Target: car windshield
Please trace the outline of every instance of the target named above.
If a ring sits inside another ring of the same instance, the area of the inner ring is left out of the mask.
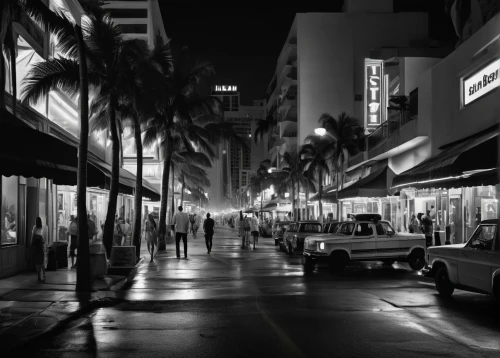
[[[321,224],[317,223],[304,223],[306,224],[302,224],[301,232],[320,233],[322,232],[322,228]]]
[[[339,224],[337,223],[331,223],[329,228],[328,233],[335,233],[337,228],[339,227]]]
[[[484,250],[488,251],[493,249],[493,242],[497,235],[497,226],[493,224],[491,225],[480,225],[476,230],[467,245],[469,247],[473,249]]]
[[[377,236],[378,235],[394,235],[395,233],[395,232],[389,224],[390,223],[382,222],[378,222],[376,225]]]
[[[351,235],[354,229],[355,224],[353,223],[342,223],[336,233],[338,234],[347,235]]]
[[[324,228],[323,233],[328,233],[328,232],[330,225],[331,224],[326,224]]]

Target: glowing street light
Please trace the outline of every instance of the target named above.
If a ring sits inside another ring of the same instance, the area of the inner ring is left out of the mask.
[[[323,136],[327,133],[325,128],[315,128],[314,131],[316,135]]]

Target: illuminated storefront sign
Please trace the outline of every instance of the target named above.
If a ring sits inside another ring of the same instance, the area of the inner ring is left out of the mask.
[[[382,79],[383,77],[382,60],[373,60],[367,59],[365,62],[365,72],[366,94],[366,111],[365,122],[366,126],[377,126],[381,124],[382,110]]]
[[[216,85],[214,87],[214,91],[217,92],[237,92],[237,86]]]
[[[485,95],[500,86],[499,72],[500,68],[500,59],[498,59],[478,71],[466,79],[463,80],[463,105],[465,106]]]

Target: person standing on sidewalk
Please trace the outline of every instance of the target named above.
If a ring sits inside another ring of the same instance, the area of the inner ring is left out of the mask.
[[[157,230],[153,215],[149,213],[148,218],[149,219],[145,221],[144,230],[144,236],[147,243],[147,249],[151,256],[151,261],[149,262],[153,262],[155,245],[158,246],[157,241]]]
[[[125,234],[125,229],[122,217],[119,217],[114,229],[113,246],[122,246],[122,241]]]
[[[38,276],[38,282],[45,282],[45,242],[43,236],[43,227],[41,218],[37,216],[35,225],[32,230],[32,234],[31,243],[33,257],[37,272]],[[41,277],[43,272],[43,278]]]
[[[244,234],[245,240],[244,238],[245,246],[245,247],[249,247],[250,245],[250,241],[251,223],[251,218],[246,215],[245,214],[244,223]]]
[[[255,249],[255,243],[258,242],[259,234],[259,225],[258,212],[254,212],[254,216],[251,218],[250,219],[250,226],[251,234],[253,237],[253,249]]]
[[[432,246],[432,242],[433,226],[432,220],[429,215],[431,210],[427,210],[426,214],[424,214],[421,218],[422,232],[424,233],[426,241],[426,247]]]
[[[242,239],[242,243],[241,248],[243,248],[245,247],[244,228],[244,220],[242,211],[240,209],[239,218],[237,221],[238,229],[238,234],[241,238]]]
[[[176,254],[177,258],[180,258],[180,240],[182,239],[184,246],[184,255],[187,259],[187,235],[189,228],[189,218],[188,214],[183,212],[183,207],[179,205],[178,210],[179,210],[173,217],[171,227],[174,232],[175,230],[176,244]]]
[[[75,251],[77,248],[77,240],[78,230],[77,219],[78,218],[71,214],[70,219],[69,231],[70,239],[70,245],[69,249],[70,249],[69,255],[71,259],[71,268],[75,268],[75,262],[74,262],[76,254],[75,255]]]
[[[210,218],[210,213],[205,214],[207,218],[204,222],[203,225],[203,229],[205,233],[205,238],[207,249],[207,253],[209,254],[211,253],[213,234],[214,236],[214,230],[215,222],[214,220]]]

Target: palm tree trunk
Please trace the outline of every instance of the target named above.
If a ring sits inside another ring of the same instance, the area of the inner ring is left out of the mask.
[[[301,220],[300,210],[301,212],[300,201],[300,181],[297,181],[297,207],[298,205],[297,212],[297,220],[301,221],[299,220]]]
[[[12,88],[12,113],[14,117],[16,117],[17,109],[17,83],[16,62],[16,51],[15,46],[13,46],[9,48],[10,54],[11,66]]]
[[[322,171],[320,168],[318,173],[319,177],[318,184],[319,182],[318,189],[318,197],[319,213],[320,221],[323,225],[323,217],[322,198],[322,191],[323,187],[322,180]]]
[[[175,177],[174,168],[174,164],[172,161],[171,165],[172,181],[172,185],[171,190],[172,188],[171,205],[171,215],[173,216],[175,212]]]
[[[308,203],[309,203],[309,188],[310,187],[306,186],[305,191],[306,205],[306,209],[305,213],[306,217],[305,220],[309,220],[310,216],[310,211]]]
[[[337,214],[337,221],[340,221],[340,203],[338,199],[339,185],[339,174],[338,161],[337,161],[335,166],[336,174],[336,196]]]
[[[89,131],[88,110],[88,87],[87,66],[85,49],[82,31],[78,25],[75,25],[75,35],[78,43],[79,65],[80,93],[79,103],[80,109],[80,137],[78,153],[77,192],[78,239],[78,249],[76,292],[91,292],[90,264],[89,253],[89,243],[86,206],[87,172],[88,142]]]
[[[182,182],[181,195],[181,205],[183,205],[184,192],[185,188],[184,178],[182,178]]]
[[[263,214],[262,210],[263,208],[263,204],[264,194],[262,188],[262,180],[260,184],[261,198],[261,205],[260,212],[261,222],[263,219]]]
[[[295,216],[295,184],[292,180],[292,191],[291,195],[292,211],[293,218],[294,220],[296,219]]]
[[[141,129],[140,124],[137,117],[134,122],[134,130],[137,158],[136,184],[135,193],[135,216],[134,220],[133,243],[136,248],[136,256],[138,260],[140,258],[141,238],[142,212],[142,187],[143,165],[143,153],[141,133]]]
[[[116,101],[113,94],[108,108],[108,112],[112,142],[112,167],[110,188],[108,208],[105,222],[103,240],[108,256],[110,258],[113,241],[113,235],[117,205],[119,182],[120,156],[120,142],[118,136],[118,130],[116,120],[116,113],[114,107]]]
[[[173,140],[169,131],[167,137],[166,151],[163,166],[162,182],[161,193],[161,205],[159,223],[159,250],[166,250],[166,234],[167,230],[166,225],[166,219],[168,203],[169,179],[170,171],[170,167],[172,159],[173,149]],[[173,121],[169,119],[169,124]]]
[[[3,55],[3,41],[1,41],[0,46],[0,88],[3,88],[0,92],[0,109],[4,109],[6,108],[5,99],[5,93],[4,89],[6,85],[6,76],[5,59]]]

